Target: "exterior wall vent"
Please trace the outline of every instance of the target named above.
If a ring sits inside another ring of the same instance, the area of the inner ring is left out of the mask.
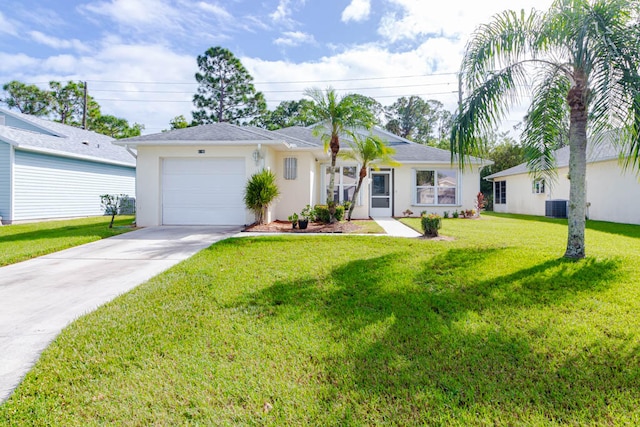
[[[291,157],[287,158],[284,158],[284,178],[287,180],[295,180],[297,177],[297,158]]]

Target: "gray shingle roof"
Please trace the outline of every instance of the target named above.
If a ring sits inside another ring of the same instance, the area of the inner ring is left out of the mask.
[[[596,162],[617,159],[619,156],[620,150],[609,139],[597,144],[589,144],[587,150],[587,163],[591,163]],[[521,163],[521,164],[485,177],[488,180],[507,176],[530,173],[526,163]],[[554,152],[556,167],[558,168],[567,167],[569,163],[570,146],[566,146]]]
[[[172,143],[215,142],[219,142],[240,143],[245,142],[286,143],[287,145],[312,147],[313,146],[302,140],[297,139],[294,137],[251,126],[240,126],[228,123],[214,123],[179,129],[159,133],[146,135],[120,140],[118,144],[130,146],[160,144],[167,145]]]
[[[371,132],[385,141],[394,149],[396,153],[393,157],[396,161],[407,163],[451,163],[451,155],[450,151],[416,143],[389,132],[379,127],[374,127]],[[323,143],[319,137],[314,136],[311,128],[294,126],[277,130],[275,132],[292,136],[305,141],[318,147],[323,147]],[[471,163],[483,163],[482,159],[472,158]],[[360,134],[367,135],[368,131],[364,131]]]
[[[126,165],[135,166],[135,158],[122,147],[112,144],[113,138],[93,132],[17,112],[0,109],[0,115],[9,116],[18,120],[47,131],[52,135],[5,125],[0,127],[0,139],[18,148],[29,149],[59,155],[83,158],[99,162],[124,164]]]

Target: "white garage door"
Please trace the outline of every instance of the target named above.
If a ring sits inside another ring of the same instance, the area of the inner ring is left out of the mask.
[[[204,158],[168,158],[163,160],[162,179],[162,212],[164,225],[241,225],[246,223],[246,212],[243,200],[244,189],[246,184],[245,163],[244,158],[222,158],[218,159]]]

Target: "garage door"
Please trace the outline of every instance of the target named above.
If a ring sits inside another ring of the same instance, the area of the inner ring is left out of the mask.
[[[246,223],[246,213],[243,197],[244,189],[246,184],[245,163],[244,158],[222,158],[218,159],[186,158],[168,158],[163,160],[162,179],[162,204],[163,224],[168,225],[241,225]]]

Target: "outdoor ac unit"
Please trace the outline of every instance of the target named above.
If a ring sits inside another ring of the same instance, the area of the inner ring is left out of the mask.
[[[558,218],[567,218],[568,206],[568,200],[547,200],[545,206],[545,216],[549,217]]]

